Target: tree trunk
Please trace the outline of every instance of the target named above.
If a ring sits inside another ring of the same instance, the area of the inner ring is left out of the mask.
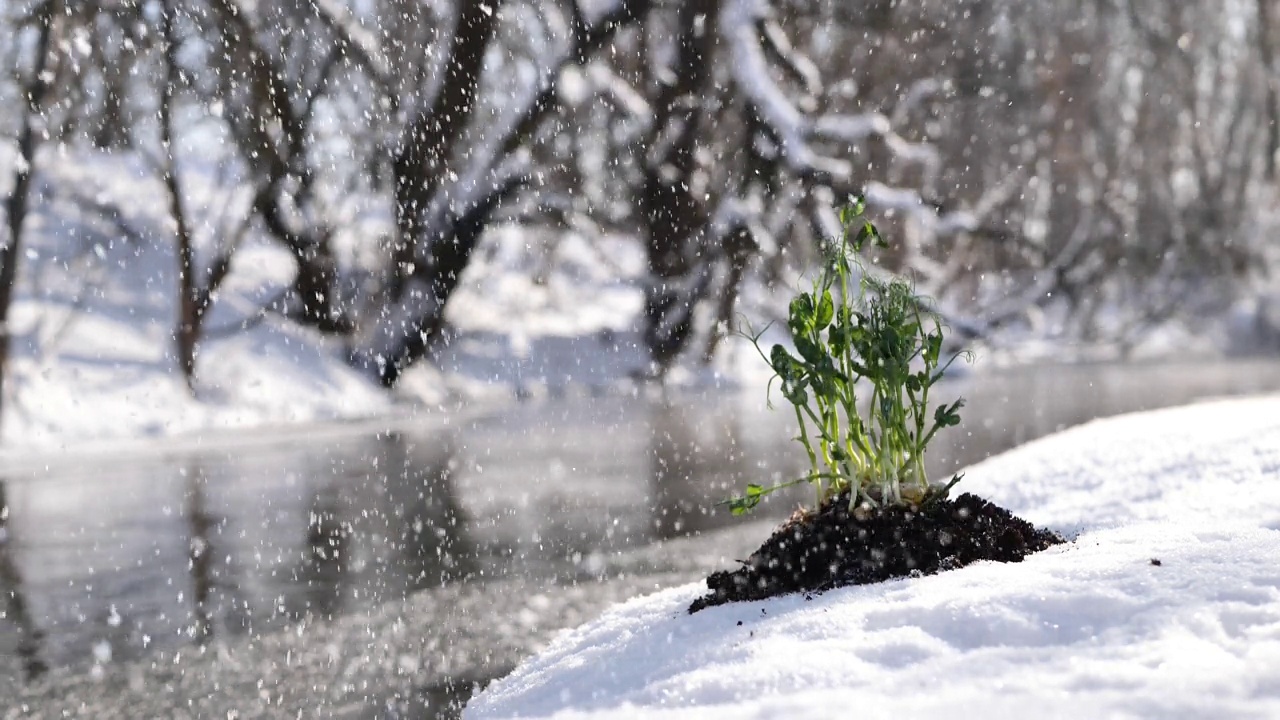
[[[237,94],[232,79],[243,75],[243,86],[248,88],[247,105],[229,116],[228,125],[250,167],[258,174],[258,188],[252,211],[261,218],[268,232],[294,256],[297,267],[292,295],[296,301],[291,318],[326,333],[345,334],[353,328],[347,314],[342,311],[337,290],[338,268],[324,228],[296,226],[284,210],[291,179],[303,188],[290,199],[301,207],[310,200],[306,191],[313,178],[306,159],[315,99],[321,95],[317,88],[306,102],[294,103],[307,92],[300,86],[291,83],[286,68],[288,59],[280,63],[264,45],[255,27],[232,0],[214,0],[210,4],[218,24],[219,63],[215,69],[223,83],[221,92],[229,98]],[[326,61],[320,76],[328,77],[340,55],[334,53]],[[268,130],[278,121],[281,132],[278,138]],[[228,100],[229,107],[239,107]]]
[[[1268,180],[1274,180],[1276,176],[1277,154],[1280,154],[1280,79],[1277,75],[1278,69],[1275,64],[1274,31],[1270,6],[1271,0],[1257,0],[1258,38],[1258,47],[1263,67],[1266,85],[1267,145],[1265,161],[1265,172]]]
[[[30,78],[23,87],[27,103],[23,113],[17,143],[19,156],[12,186],[12,191],[5,204],[7,218],[8,236],[0,246],[0,410],[3,406],[12,336],[9,324],[9,312],[17,279],[17,267],[20,256],[23,226],[29,207],[29,199],[38,144],[35,124],[50,90],[50,71],[53,24],[62,6],[57,2],[50,2],[42,6],[42,15],[37,19],[38,31],[35,49],[35,61]]]
[[[49,668],[40,655],[45,636],[34,618],[29,605],[21,570],[14,558],[13,548],[14,544],[8,536],[10,516],[6,495],[6,482],[0,478],[0,534],[9,542],[0,542],[0,583],[6,589],[1,593],[0,611],[18,631],[17,653],[22,660],[27,680],[35,680],[46,674]]]
[[[375,375],[386,387],[394,384],[405,367],[426,354],[442,326],[444,306],[460,279],[489,212],[501,197],[493,192],[480,206],[466,213],[466,226],[458,226],[464,219],[449,211],[441,228],[431,228],[425,216],[439,192],[451,182],[449,160],[462,138],[474,110],[483,71],[483,58],[496,32],[502,0],[462,3],[454,44],[445,65],[444,83],[431,106],[418,112],[409,125],[403,143],[392,159],[396,208],[397,236],[392,249],[390,296],[363,346],[353,354],[353,362]]]
[[[680,7],[678,50],[671,82],[661,90],[651,146],[664,141],[670,146],[646,164],[642,203],[647,226],[646,250],[651,277],[646,289],[644,339],[657,375],[662,375],[687,344],[692,334],[692,316],[699,289],[706,289],[705,278],[695,278],[698,248],[709,219],[705,206],[692,185],[697,166],[695,153],[702,95],[709,83],[712,56],[716,40],[715,23],[719,13],[720,0],[691,0]]]
[[[178,316],[175,331],[175,347],[179,366],[189,391],[194,394],[195,358],[204,313],[197,281],[195,257],[190,226],[182,205],[181,189],[177,174],[173,142],[173,105],[175,100],[178,71],[177,50],[172,24],[175,7],[172,0],[165,0],[162,4],[160,17],[162,41],[164,45],[164,66],[159,113],[164,167],[163,180],[167,190],[170,215],[175,224],[178,279]]]
[[[513,179],[463,216],[451,218],[447,223],[453,234],[448,240],[436,240],[430,264],[408,278],[399,298],[383,309],[365,346],[353,356],[353,362],[376,376],[385,387],[393,386],[405,368],[429,354],[431,347],[443,329],[443,315],[445,304],[456,288],[493,209],[521,186],[523,179]]]
[[[101,149],[120,149],[129,148],[131,141],[126,105],[129,90],[128,81],[130,67],[126,66],[130,59],[125,49],[117,48],[113,55],[108,53],[106,48],[97,48],[96,52],[103,78],[102,106],[93,131],[93,141],[95,146]]]
[[[290,314],[294,320],[314,327],[324,333],[347,334],[353,329],[351,321],[341,308],[337,288],[339,276],[338,265],[326,234],[320,233],[315,237],[304,237],[289,227],[280,208],[277,184],[273,182],[258,193],[253,209],[262,219],[266,228],[294,257],[297,267],[292,293],[298,303],[297,310]]]
[[[476,1],[463,3],[450,56],[446,62],[444,83],[431,107],[421,110],[412,120],[402,144],[393,160],[398,235],[393,251],[394,294],[398,294],[407,278],[415,273],[420,247],[430,241],[423,220],[434,198],[450,174],[449,159],[459,142],[474,110],[483,68],[484,56],[496,31],[502,0]]]

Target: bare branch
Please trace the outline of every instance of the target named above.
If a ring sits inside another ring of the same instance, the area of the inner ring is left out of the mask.
[[[383,93],[390,96],[396,94],[396,88],[392,77],[394,72],[384,55],[380,44],[373,33],[366,30],[348,13],[346,9],[333,0],[310,0],[321,22],[337,37],[340,46],[343,51],[350,51],[355,59]]]
[[[574,0],[574,30],[570,50],[543,81],[541,86],[523,114],[507,134],[503,146],[505,152],[513,152],[531,137],[551,110],[555,107],[556,89],[560,74],[568,65],[575,64],[580,65],[611,41],[621,29],[639,20],[653,5],[654,0],[622,0],[597,22],[588,27],[585,15]]]

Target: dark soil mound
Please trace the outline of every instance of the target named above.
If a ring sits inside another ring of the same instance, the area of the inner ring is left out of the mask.
[[[849,512],[847,493],[823,505],[819,511],[797,515],[782,526],[736,571],[719,571],[706,578],[710,593],[691,604],[689,613],[728,602],[759,600],[794,592],[818,592],[848,585],[873,583],[893,578],[929,574],[962,567],[978,560],[1018,562],[1030,554],[1065,541],[1052,531],[1038,529],[1002,508],[971,494],[933,502],[924,508],[894,508]]]

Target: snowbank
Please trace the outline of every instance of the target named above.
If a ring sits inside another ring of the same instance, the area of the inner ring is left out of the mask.
[[[235,325],[256,313],[261,297],[291,279],[291,260],[279,250],[261,243],[242,249],[210,322],[215,332],[199,346],[195,397],[187,389],[173,356],[172,249],[159,244],[121,244],[103,248],[100,265],[128,255],[124,271],[114,276],[78,269],[68,272],[59,267],[65,255],[51,252],[45,257],[39,244],[31,250],[30,273],[40,286],[23,285],[12,315],[19,330],[4,411],[3,444],[8,453],[83,446],[87,443],[163,437],[213,430],[386,415],[392,410],[392,397],[346,365],[342,345],[280,318],[269,317],[246,330],[223,333],[217,328]]]
[[[807,600],[800,596],[712,608],[690,617],[683,610],[704,588],[690,584],[631,601],[558,638],[551,647],[478,696],[466,710],[465,718],[546,717],[897,717],[1277,717],[1280,711],[1280,474],[1280,397],[1210,403],[1098,421],[1030,444],[969,469],[964,486],[1034,521],[1079,537],[1015,566],[985,563],[936,576],[833,591]]]

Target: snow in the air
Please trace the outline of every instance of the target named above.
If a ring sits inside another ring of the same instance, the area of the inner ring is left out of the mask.
[[[989,717],[993,718],[1280,717],[1280,397],[1214,402],[1093,422],[1011,451],[969,469],[962,488],[990,498],[1039,525],[1055,528],[1074,540],[1014,564],[982,563],[933,576],[837,590],[807,599],[801,596],[714,607],[689,617],[684,608],[705,589],[694,583],[633,600],[558,638],[551,646],[471,701],[464,717],[653,718]]]

